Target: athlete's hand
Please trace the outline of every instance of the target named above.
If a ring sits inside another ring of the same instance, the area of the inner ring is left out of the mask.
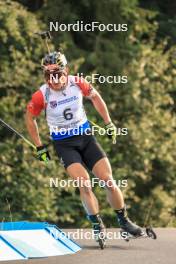
[[[106,132],[109,138],[111,138],[113,142],[113,144],[116,144],[117,130],[116,126],[112,123],[114,122],[110,122],[109,124],[105,125]]]
[[[42,145],[42,146],[37,147],[37,158],[41,161],[48,162],[50,160],[50,156],[47,148],[46,145]]]

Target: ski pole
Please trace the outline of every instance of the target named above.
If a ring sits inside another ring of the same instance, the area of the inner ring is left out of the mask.
[[[35,150],[37,150],[37,147],[20,133],[12,127],[5,122],[5,121],[0,118],[0,124],[3,125],[16,135],[23,139],[24,141],[25,142]],[[46,163],[48,163],[48,159],[46,157],[44,161]]]
[[[32,143],[20,133],[13,128],[0,118],[0,122],[1,126],[2,124],[12,132],[16,134],[17,135],[22,139],[30,146],[35,150],[37,150],[36,146]],[[47,158],[43,161],[47,164],[48,163],[48,159]]]
[[[44,41],[49,55],[50,51],[49,44],[48,45],[48,40],[52,39],[51,38],[50,32],[49,31],[45,31],[43,32],[36,32],[35,34],[39,35],[41,38],[41,39],[45,40]]]
[[[0,118],[0,124],[5,126],[6,127],[11,131],[17,135],[21,138],[30,146],[34,149],[36,150],[37,149],[35,145],[33,144],[20,133],[13,128]]]

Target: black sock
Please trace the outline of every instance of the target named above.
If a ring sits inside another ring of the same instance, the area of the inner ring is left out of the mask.
[[[94,214],[96,215],[88,215],[87,218],[94,224],[99,224],[103,223],[103,222],[100,215],[98,214]]]
[[[118,221],[119,221],[123,220],[127,218],[127,214],[126,207],[124,207],[124,208],[116,210],[114,210],[116,213]]]

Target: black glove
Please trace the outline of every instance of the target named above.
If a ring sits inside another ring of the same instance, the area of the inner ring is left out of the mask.
[[[109,124],[105,125],[105,127],[107,134],[109,138],[112,138],[113,144],[116,144],[117,130],[116,126],[112,123],[114,122],[110,122]]]
[[[42,146],[37,147],[37,158],[41,161],[48,162],[50,160],[50,156],[46,145],[42,145]]]

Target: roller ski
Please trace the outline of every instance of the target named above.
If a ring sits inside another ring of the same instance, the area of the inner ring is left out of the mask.
[[[150,238],[155,240],[156,238],[157,240],[157,236],[156,234],[152,228],[153,227],[148,227],[141,229],[143,231],[139,234],[137,234],[135,235],[128,232],[123,229],[121,229],[120,233],[122,238],[127,242],[128,242],[132,239]]]
[[[92,215],[88,216],[88,218],[92,223],[93,231],[93,235],[95,240],[99,245],[100,249],[104,250],[106,243],[106,232],[105,227],[101,218],[100,215],[96,214],[98,215]]]
[[[126,208],[124,208],[120,210],[116,210],[118,222],[120,226],[121,230],[120,232],[122,239],[123,239],[128,242],[132,239],[143,238],[149,238],[156,239],[157,237],[155,233],[151,227],[142,228],[132,222],[127,216]]]

